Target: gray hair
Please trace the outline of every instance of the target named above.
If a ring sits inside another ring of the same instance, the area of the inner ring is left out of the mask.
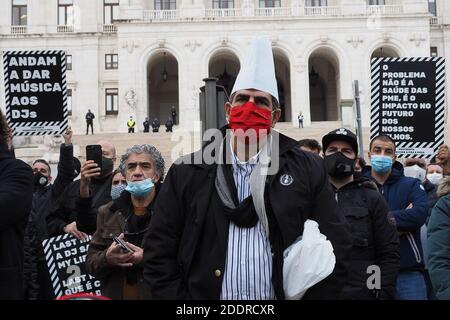
[[[149,155],[154,161],[156,166],[155,171],[159,176],[161,181],[164,176],[165,167],[165,163],[163,158],[159,150],[155,147],[149,144],[143,144],[141,145],[135,145],[132,147],[127,149],[124,155],[122,155],[119,167],[120,171],[125,178],[126,174],[126,162],[131,154],[140,154],[145,153]]]

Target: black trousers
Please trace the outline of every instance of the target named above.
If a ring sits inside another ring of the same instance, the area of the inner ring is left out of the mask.
[[[134,128],[128,128],[128,133],[134,133]]]
[[[87,122],[86,136],[87,134],[88,136],[89,127],[91,127],[91,131],[92,135],[94,134],[93,131],[93,123],[91,122]]]

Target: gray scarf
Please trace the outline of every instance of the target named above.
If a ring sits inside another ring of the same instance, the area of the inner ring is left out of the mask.
[[[264,195],[264,191],[266,179],[271,158],[272,136],[273,135],[269,134],[266,142],[260,152],[258,162],[251,174],[249,183],[254,207],[260,221],[265,231],[267,236],[269,236],[269,229],[267,216],[265,208]],[[215,186],[219,196],[222,201],[223,205],[231,209],[235,209],[236,207],[233,201],[229,187],[228,187],[222,165],[223,161],[223,157],[224,143],[230,143],[230,136],[228,133],[222,141],[219,150],[220,150],[217,164],[217,172],[215,182]],[[228,152],[226,152],[226,163],[230,163],[230,156]]]

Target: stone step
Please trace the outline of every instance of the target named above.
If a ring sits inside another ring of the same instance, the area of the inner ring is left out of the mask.
[[[165,160],[167,169],[181,155],[196,151],[200,148],[200,137],[198,133],[194,133],[174,127],[174,133],[166,133],[164,128],[157,133],[143,133],[141,132],[132,134],[124,133],[100,133],[93,135],[74,135],[73,139],[74,147],[74,155],[79,158],[82,163],[85,161],[85,147],[89,144],[95,144],[100,140],[107,140],[112,142],[116,148],[118,160],[115,167],[119,166],[120,156],[124,154],[126,149],[136,144],[152,144],[160,151]],[[313,122],[311,126],[303,128],[293,127],[291,123],[278,123],[275,128],[282,133],[292,138],[297,140],[309,138],[318,140],[320,143],[323,135],[342,126],[340,121],[332,122]],[[17,157],[29,163],[33,160],[39,158],[44,158],[56,163],[58,158],[58,149],[53,146],[49,155],[50,146],[44,145],[38,145],[27,148],[20,148],[16,149],[16,153]],[[363,128],[364,154],[366,158],[369,146],[370,128]],[[445,141],[449,141],[450,127],[447,124],[445,134]]]

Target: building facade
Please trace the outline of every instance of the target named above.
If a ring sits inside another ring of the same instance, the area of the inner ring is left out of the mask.
[[[76,133],[85,131],[85,115],[88,109],[95,113],[94,127],[97,132],[127,132],[126,122],[130,115],[135,117],[140,132],[145,118],[158,118],[162,124],[170,116],[173,105],[177,111],[177,124],[190,131],[200,119],[199,106],[199,88],[204,85],[203,78],[216,77],[225,88],[231,89],[246,49],[252,37],[259,34],[268,36],[272,43],[282,108],[282,120],[297,125],[297,115],[302,112],[306,126],[313,121],[336,121],[342,118],[341,107],[351,104],[353,99],[353,80],[359,80],[363,126],[369,126],[370,110],[370,59],[375,56],[404,57],[450,56],[450,2],[443,0],[39,0],[2,0],[2,8],[9,8],[0,12],[0,50],[66,50],[68,64],[67,79],[71,109],[70,122]],[[4,91],[0,89],[0,105],[4,109]],[[445,67],[450,71],[450,63]],[[3,89],[3,76],[0,85]]]

